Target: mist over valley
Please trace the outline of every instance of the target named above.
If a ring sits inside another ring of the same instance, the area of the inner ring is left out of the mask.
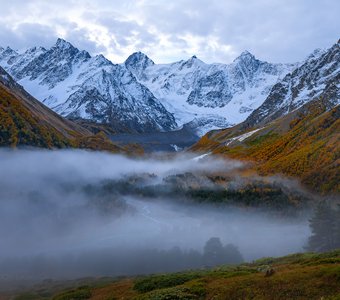
[[[88,276],[105,276],[132,275],[147,273],[176,271],[192,268],[213,267],[204,258],[204,247],[209,239],[217,237],[223,246],[231,245],[234,250],[218,262],[233,263],[249,261],[266,256],[278,256],[303,250],[310,232],[307,221],[309,214],[306,210],[287,204],[286,208],[262,205],[233,201],[237,194],[221,195],[229,200],[224,203],[204,200],[194,194],[209,191],[218,195],[226,188],[213,180],[219,173],[231,177],[227,181],[234,191],[246,188],[250,181],[234,175],[243,166],[241,162],[188,154],[169,157],[130,158],[113,154],[73,150],[48,151],[40,150],[1,150],[0,189],[1,208],[0,223],[1,247],[0,257],[1,275],[16,279],[73,278]],[[278,179],[269,184],[275,188],[282,179]],[[279,184],[283,190],[286,183]],[[275,201],[275,192],[271,199]],[[258,182],[254,177],[251,181]]]

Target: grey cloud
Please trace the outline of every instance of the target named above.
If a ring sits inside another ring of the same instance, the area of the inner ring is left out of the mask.
[[[147,45],[157,43],[158,39],[155,35],[149,32],[147,26],[140,26],[137,22],[133,21],[120,20],[118,15],[115,13],[108,13],[106,12],[99,15],[92,15],[92,20],[101,25],[106,27],[108,30],[117,40],[121,42],[123,46],[129,44],[129,38],[134,38],[135,42],[141,44],[143,43]],[[91,15],[85,14],[89,17]]]
[[[4,46],[10,46],[16,49],[26,48],[34,46],[49,46],[55,41],[57,37],[57,33],[52,27],[35,23],[21,23],[20,25],[14,28],[11,28],[4,25],[1,26],[0,36],[1,44]]]
[[[88,51],[91,55],[95,55],[100,54],[106,51],[106,48],[102,45],[97,44],[95,41],[91,41],[88,33],[87,30],[83,29],[76,29],[73,31],[71,31],[67,33],[67,34],[64,38],[69,41],[73,43],[77,48]]]
[[[145,7],[145,14],[148,24],[155,24],[162,32],[178,35],[185,33],[203,37],[215,37],[219,39],[221,44],[230,45],[238,52],[248,49],[262,59],[273,61],[293,61],[300,60],[317,47],[328,47],[338,39],[340,22],[337,13],[340,9],[340,2],[335,0],[321,1],[317,0],[312,2],[307,0],[299,1],[270,1],[266,0],[254,1],[239,1],[235,0],[223,1],[213,1],[200,0],[194,2],[186,1],[177,1],[166,7],[162,8],[162,2],[155,2]],[[202,56],[210,60],[218,57],[223,60],[222,53],[208,52],[202,49],[198,49]],[[230,60],[230,56],[226,52],[225,59]]]
[[[161,31],[169,33],[173,33],[182,34],[189,33],[202,36],[209,35],[213,31],[215,24],[215,19],[211,17],[210,10],[208,7],[203,10],[200,6],[196,4],[194,9],[189,6],[187,0],[185,6],[179,5],[178,6],[172,5],[165,7],[161,8],[156,4],[148,7],[148,10],[145,11],[145,15],[150,23],[157,27]],[[154,12],[157,11],[157,14]]]
[[[231,62],[242,50],[248,50],[261,59],[276,62],[292,62],[301,60],[317,47],[328,47],[339,39],[340,20],[337,15],[340,10],[340,2],[336,0],[289,0],[285,1],[273,0],[251,0],[245,1],[231,0],[225,1],[209,0],[179,0],[171,2],[162,0],[126,1],[81,1],[77,0],[54,3],[38,0],[27,1],[14,0],[2,4],[1,11],[0,36],[2,45],[12,45],[16,48],[38,44],[46,45],[56,38],[56,28],[62,28],[66,38],[80,47],[94,53],[114,54],[123,61],[128,54],[126,49],[140,50],[151,54],[156,61],[163,62],[168,59],[170,50],[175,54],[171,58],[180,59],[181,54],[196,54],[203,60],[209,62]],[[107,30],[107,39],[105,43],[99,40],[89,41],[91,26],[83,25],[87,23],[97,25]],[[28,27],[21,25],[30,14],[41,22],[40,26]],[[222,47],[211,47],[210,41],[217,41]],[[167,40],[167,46],[159,42],[165,36]],[[185,35],[196,38],[194,43],[191,39],[184,40]],[[72,16],[75,11],[79,14],[78,19]],[[54,19],[54,15],[60,16]],[[167,47],[166,53],[163,47]],[[196,42],[201,40],[206,42]]]

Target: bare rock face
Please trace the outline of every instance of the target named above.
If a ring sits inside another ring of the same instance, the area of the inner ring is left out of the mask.
[[[251,112],[263,103],[269,93],[272,86],[295,67],[291,64],[272,64],[258,60],[250,53],[245,51],[229,65],[223,64],[206,64],[194,55],[188,59],[169,64],[156,64],[145,55],[140,53],[133,54],[126,60],[125,65],[143,85],[147,86],[152,93],[159,99],[169,112],[173,113],[179,126],[186,124],[197,125],[196,132],[201,135],[212,129],[229,127],[237,123],[244,121]]]
[[[338,42],[329,49],[325,51],[318,50],[314,52],[298,67],[288,74],[280,81],[274,85],[264,103],[249,116],[245,124],[250,127],[260,123],[267,123],[300,107],[307,103],[316,99],[322,99],[324,103],[327,102],[330,109],[340,103],[340,44]]]

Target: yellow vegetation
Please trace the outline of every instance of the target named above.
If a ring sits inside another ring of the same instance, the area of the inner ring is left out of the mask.
[[[335,107],[331,111],[327,111],[320,101],[312,104],[302,113],[295,114],[293,119],[290,121],[291,116],[281,118],[266,126],[266,129],[258,132],[241,143],[225,146],[221,142],[221,138],[223,131],[216,136],[212,135],[211,137],[205,136],[197,143],[193,149],[202,151],[211,150],[216,154],[222,154],[232,158],[244,160],[250,160],[254,162],[256,170],[263,175],[278,173],[299,178],[305,184],[311,188],[322,193],[333,192],[340,192],[340,110],[339,106]],[[225,140],[230,137],[230,130],[225,130],[228,134]],[[287,130],[282,130],[289,121]],[[217,138],[220,141],[216,147]]]

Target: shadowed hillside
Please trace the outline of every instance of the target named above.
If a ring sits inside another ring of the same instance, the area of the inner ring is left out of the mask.
[[[339,299],[340,291],[340,250],[332,252],[320,254],[307,253],[303,254],[295,254],[280,258],[265,258],[249,263],[233,266],[222,266],[208,270],[201,270],[167,274],[162,274],[132,278],[89,278],[72,281],[46,281],[27,291],[18,295],[13,299],[22,300],[35,299],[39,300],[48,299],[60,300],[81,299],[105,300],[114,299],[180,299],[184,300],[193,299],[275,299],[279,300],[294,299],[317,299],[334,300]],[[1,299],[8,299],[12,296],[7,294]]]

